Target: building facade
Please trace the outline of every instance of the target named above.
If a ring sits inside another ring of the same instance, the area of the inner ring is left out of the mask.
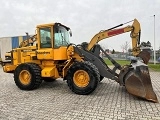
[[[8,37],[1,37],[0,40],[0,58],[3,60],[5,60],[5,53],[8,52],[17,47],[19,47],[19,45],[22,41],[27,39],[27,37],[25,34],[24,36],[20,36]]]

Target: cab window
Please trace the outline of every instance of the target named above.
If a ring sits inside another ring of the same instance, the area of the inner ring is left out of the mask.
[[[58,27],[54,34],[54,48],[58,48],[62,46],[66,46],[70,44],[69,39],[69,34],[67,30],[65,30],[67,29],[62,26],[58,26]]]
[[[40,28],[40,47],[43,48],[51,48],[52,47],[51,36],[51,28],[49,27],[45,28]]]

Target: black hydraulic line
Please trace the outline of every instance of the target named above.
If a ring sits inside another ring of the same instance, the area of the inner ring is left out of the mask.
[[[138,44],[139,46],[140,43],[141,31],[139,33]]]
[[[112,30],[113,29],[124,25],[125,24],[121,24],[119,25],[118,25],[114,27],[107,29],[106,31]]]
[[[133,20],[126,22],[127,23],[120,24],[114,27],[108,29],[105,31],[108,31],[118,27],[123,26],[123,25],[131,22],[135,20]]]

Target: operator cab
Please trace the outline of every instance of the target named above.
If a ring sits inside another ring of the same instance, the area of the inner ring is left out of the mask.
[[[38,26],[39,30],[39,36],[40,44],[39,44],[40,46],[38,47],[43,48],[57,48],[65,46],[63,47],[65,47],[69,45],[70,43],[69,38],[71,35],[71,33],[70,28],[67,27],[59,23],[54,23],[56,24],[45,24],[42,26]]]
[[[69,38],[72,36],[70,28],[69,28],[65,26],[60,23],[51,23],[53,24],[48,24],[38,25],[37,28],[38,46],[37,55],[38,59],[44,59],[61,60],[66,60],[67,58],[67,54],[65,54],[66,52],[67,47],[70,43]]]

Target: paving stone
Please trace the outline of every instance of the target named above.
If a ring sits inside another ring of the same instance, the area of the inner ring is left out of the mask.
[[[0,70],[0,120],[118,120],[116,119],[122,120],[126,120],[130,119],[137,120],[151,120],[149,119],[160,120],[160,104],[156,103],[148,102],[131,95],[126,92],[125,88],[121,86],[117,83],[111,80],[105,79],[100,83],[96,90],[92,94],[88,95],[77,95],[70,91],[67,85],[64,81],[60,79],[52,83],[47,83],[43,82],[39,88],[35,90],[31,91],[25,91],[18,89],[14,82],[12,74],[8,74],[3,72],[1,67]],[[160,102],[160,82],[159,80],[160,72],[155,72],[151,71],[150,73],[154,90]]]

